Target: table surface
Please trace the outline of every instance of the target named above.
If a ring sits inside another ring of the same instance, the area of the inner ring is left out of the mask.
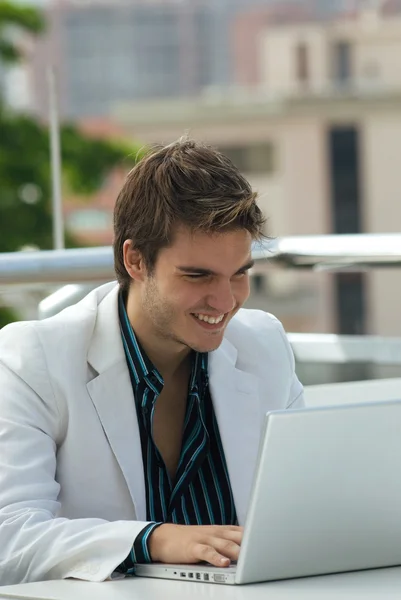
[[[42,582],[0,587],[0,599],[7,600],[17,599],[46,600],[106,600],[223,600],[288,600],[293,599],[300,600],[341,598],[343,600],[367,599],[401,598],[401,567],[290,580],[240,586],[223,585],[141,578],[136,578],[98,583],[91,583],[71,580]]]

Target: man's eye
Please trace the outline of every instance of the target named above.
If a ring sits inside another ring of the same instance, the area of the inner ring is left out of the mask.
[[[204,278],[207,276],[204,274],[186,274],[185,276],[190,279],[194,279],[192,280]]]

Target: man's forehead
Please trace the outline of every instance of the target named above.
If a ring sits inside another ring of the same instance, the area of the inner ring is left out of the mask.
[[[252,240],[250,235],[247,231],[237,230],[222,233],[194,232],[186,231],[177,231],[177,235],[170,245],[162,251],[164,258],[163,262],[168,262],[175,269],[184,270],[184,266],[187,271],[196,269],[222,272],[233,270],[233,272],[247,265],[251,260]]]
[[[252,238],[249,232],[245,229],[237,229],[218,231],[214,231],[192,230],[188,228],[179,227],[175,230],[171,240],[171,247],[178,246],[183,244],[196,247],[197,245],[213,246],[221,244],[224,245],[228,243],[233,244],[242,244],[251,246],[252,242]]]

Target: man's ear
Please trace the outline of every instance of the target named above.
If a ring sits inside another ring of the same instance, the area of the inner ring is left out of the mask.
[[[146,275],[146,267],[141,253],[137,249],[133,248],[132,241],[130,240],[126,240],[123,245],[123,253],[124,265],[127,271],[131,278],[135,281],[143,281]]]

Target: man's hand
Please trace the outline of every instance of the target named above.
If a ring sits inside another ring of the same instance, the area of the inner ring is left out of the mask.
[[[218,567],[228,567],[231,561],[237,561],[243,534],[243,528],[235,526],[193,526],[169,524],[163,524],[154,530],[150,536],[148,546],[152,562],[193,564],[204,561]]]

